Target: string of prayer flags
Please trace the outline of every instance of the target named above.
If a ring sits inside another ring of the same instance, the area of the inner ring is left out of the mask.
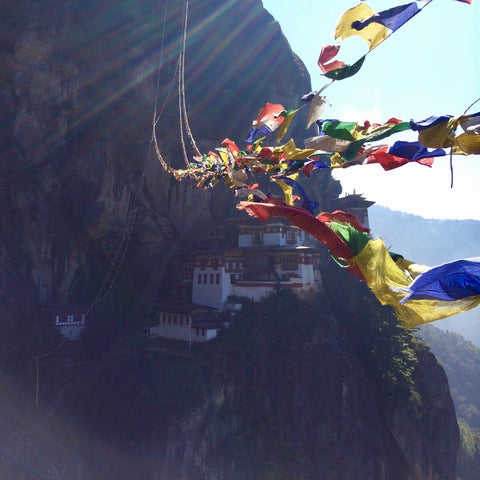
[[[275,216],[283,216],[288,219],[295,225],[318,240],[327,247],[333,257],[364,281],[381,304],[391,306],[403,327],[412,328],[472,309],[480,304],[480,258],[459,260],[431,268],[411,262],[389,252],[382,239],[372,239],[366,229],[343,212],[337,211],[330,213],[323,212],[315,217],[303,208],[287,205],[280,200],[267,197],[261,202],[241,202],[237,208],[260,220],[265,221]]]
[[[184,169],[173,169],[164,162],[156,146],[156,152],[163,167],[178,180],[189,179],[194,180],[199,188],[213,188],[221,178],[234,191],[242,191],[256,181],[255,174],[264,174],[283,187],[286,198],[290,195],[292,202],[294,188],[305,201],[305,209],[311,212],[313,203],[291,182],[298,182],[291,176],[302,173],[308,178],[315,169],[346,167],[377,163],[387,171],[412,162],[431,167],[434,158],[451,154],[467,155],[480,154],[480,112],[470,115],[448,115],[432,116],[420,121],[405,122],[393,117],[383,124],[371,123],[367,120],[363,123],[321,118],[328,103],[323,91],[336,80],[340,80],[353,75],[363,66],[366,54],[350,66],[336,59],[341,45],[326,45],[321,48],[318,64],[324,75],[332,80],[317,91],[301,96],[301,105],[294,109],[287,109],[281,104],[267,102],[259,111],[247,136],[245,151],[241,150],[232,140],[225,139],[220,146],[205,154],[196,154]],[[415,1],[376,13],[364,2],[346,11],[341,17],[335,30],[335,40],[342,41],[353,35],[360,36],[367,44],[369,53],[395,31],[407,22],[432,1],[424,0],[421,9]],[[276,132],[276,142],[280,142],[288,131],[297,113],[308,104],[309,108],[306,123],[306,129],[316,124],[318,133],[303,140],[305,148],[298,148],[292,138],[280,146],[269,146],[264,144],[273,139],[272,133]],[[379,141],[407,130],[418,132],[418,142],[397,141],[392,145],[378,145]],[[463,129],[463,133],[457,134],[457,128]],[[456,0],[471,4],[470,0]]]

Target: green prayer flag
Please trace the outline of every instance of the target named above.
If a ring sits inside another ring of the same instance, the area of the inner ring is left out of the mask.
[[[327,224],[332,231],[333,231],[345,241],[354,256],[358,254],[367,244],[370,239],[369,235],[364,232],[360,232],[353,227],[352,225],[334,221],[332,221]]]
[[[389,128],[384,129],[366,136],[360,139],[353,141],[342,155],[343,161],[351,161],[357,156],[358,152],[363,145],[367,142],[375,141],[380,140],[398,132],[406,130],[411,129],[410,122],[402,122],[396,124]]]
[[[330,121],[325,121],[322,125],[322,132],[331,137],[338,139],[346,140],[350,141],[354,140],[353,132],[357,126],[357,122],[347,122],[335,120]]]
[[[354,75],[359,71],[363,64],[365,59],[365,55],[364,55],[352,65],[345,65],[344,67],[332,70],[322,75],[333,80],[341,80],[350,77]]]

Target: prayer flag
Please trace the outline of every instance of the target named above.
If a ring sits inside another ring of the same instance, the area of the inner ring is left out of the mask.
[[[318,120],[324,111],[327,103],[326,97],[321,95],[317,93],[312,100],[311,103],[307,119],[306,128],[309,128],[312,124]]]
[[[357,30],[361,30],[363,29],[372,23],[378,23],[383,25],[393,31],[395,31],[420,11],[420,10],[415,1],[411,3],[395,7],[379,12],[364,20],[357,20],[352,23],[352,27]]]
[[[302,199],[302,208],[303,208],[313,214],[313,211],[319,206],[318,202],[315,202],[310,199],[307,194],[303,188],[296,180],[298,178],[298,174],[292,177],[284,176],[276,178],[273,180],[280,184],[280,180],[281,181],[299,193]]]
[[[280,115],[284,117],[284,121],[281,125],[277,134],[277,140],[279,143],[288,130],[291,124],[294,117],[300,109],[301,107],[299,109],[293,110],[283,111]]]
[[[335,31],[335,39],[340,39],[342,40],[353,35],[358,35],[366,41],[370,50],[374,48],[386,38],[388,34],[386,26],[376,23],[372,23],[361,30],[352,29],[352,22],[365,20],[376,14],[366,3],[361,3],[356,6],[346,11],[340,19]]]
[[[398,132],[406,130],[411,128],[409,122],[401,122],[393,125],[385,124],[383,129],[377,131],[360,139],[353,141],[342,155],[343,159],[347,161],[353,160],[356,156],[363,144],[367,142],[380,140]]]
[[[350,77],[354,75],[359,71],[362,66],[364,62],[366,57],[364,55],[352,65],[345,65],[342,67],[331,70],[323,75],[333,80],[341,80]]]
[[[417,277],[409,287],[409,293],[400,301],[401,305],[411,299],[429,299],[453,301],[480,295],[480,258],[475,258],[471,259],[458,260],[435,267],[423,273]]]
[[[395,156],[404,158],[412,160],[418,160],[426,158],[431,158],[441,156],[445,156],[447,152],[443,149],[437,149],[430,151],[418,142],[397,141],[388,149],[388,153]]]
[[[305,139],[305,147],[323,151],[326,152],[342,152],[346,150],[348,146],[351,142],[347,140],[335,138],[325,134]]]
[[[355,138],[353,133],[357,125],[357,122],[345,122],[337,120],[325,120],[325,121],[317,123],[323,133],[331,137],[344,140],[353,141]]]
[[[318,64],[323,73],[330,72],[332,70],[341,68],[345,66],[344,62],[337,60],[327,63],[335,57],[340,49],[340,45],[323,45],[318,61]]]

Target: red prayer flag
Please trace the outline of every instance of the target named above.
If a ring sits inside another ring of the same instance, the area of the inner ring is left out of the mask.
[[[318,61],[318,64],[323,73],[326,73],[336,69],[344,67],[345,63],[336,59],[328,64],[327,63],[335,57],[340,49],[340,45],[323,45]]]
[[[385,146],[373,152],[368,156],[366,164],[379,163],[385,171],[389,171],[414,161],[421,164],[426,166],[430,166],[433,164],[434,158],[425,158],[418,160],[414,160],[407,158],[400,157],[387,153],[389,146]]]
[[[281,112],[285,110],[285,108],[283,105],[279,104],[266,103],[264,107],[259,111],[257,119],[255,124],[265,124],[268,122],[272,121],[279,125],[281,125],[285,119],[285,116],[280,116]]]
[[[231,140],[227,138],[225,138],[222,143],[222,145],[226,145],[230,151],[230,152],[235,153],[239,153],[240,151],[240,150],[234,141]]]

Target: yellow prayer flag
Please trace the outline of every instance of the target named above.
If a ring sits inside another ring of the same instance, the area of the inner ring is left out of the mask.
[[[293,188],[282,180],[278,179],[272,178],[273,181],[279,185],[282,189],[284,193],[284,199],[285,203],[291,206],[295,205],[294,204],[293,197]],[[290,175],[287,177],[293,180],[297,180],[298,176],[298,173]]]
[[[480,135],[466,133],[462,133],[455,138],[454,151],[453,153],[458,154],[470,155],[471,154],[480,154]]]
[[[296,113],[303,107],[301,107],[297,109],[286,113],[284,120],[279,129],[277,136],[277,140],[279,143],[288,130]]]
[[[397,317],[405,328],[413,328],[431,322],[464,312],[480,305],[480,296],[478,295],[463,299],[452,301],[428,300],[409,300],[403,305],[394,306]]]
[[[418,141],[424,146],[428,148],[444,148],[454,146],[455,131],[458,126],[462,116],[456,116],[448,119],[432,127],[424,129],[419,132]]]
[[[403,327],[408,328],[413,328],[423,324],[451,316],[470,309],[480,305],[480,295],[474,296],[459,300],[449,301],[424,299],[420,300],[410,300],[400,305],[400,300],[404,298],[412,281],[408,272],[395,263],[382,240],[370,240],[364,248],[351,260],[351,264],[357,266],[362,273],[368,286],[382,305],[389,305],[394,308],[396,315]]]
[[[384,243],[380,238],[375,240],[370,240],[364,248],[351,260],[352,264],[357,265],[364,277],[367,284],[380,302],[384,305],[388,304],[392,305],[399,304],[399,302],[406,294],[408,287],[412,282],[411,277],[395,263]]]
[[[373,22],[365,28],[358,30],[352,28],[352,22],[365,20],[376,14],[364,1],[355,7],[351,8],[344,13],[340,19],[335,31],[335,39],[343,40],[353,35],[358,35],[366,41],[370,50],[372,49],[382,42],[388,35],[388,31],[386,27],[378,23]]]
[[[288,160],[304,160],[314,153],[316,149],[301,149],[297,148],[293,139],[290,139],[288,142],[281,146],[273,148],[273,156],[279,157],[284,153]]]
[[[343,167],[343,164],[344,162],[340,153],[336,152],[330,157],[330,167],[333,168],[339,168]]]

